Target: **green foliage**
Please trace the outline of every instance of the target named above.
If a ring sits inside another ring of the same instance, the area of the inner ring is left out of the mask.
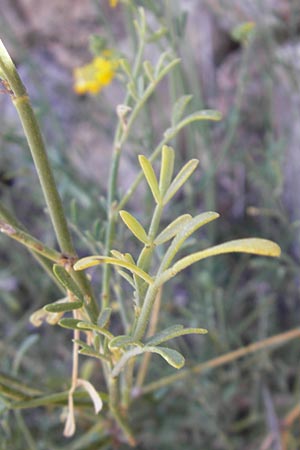
[[[34,254],[46,274],[54,279],[65,297],[45,305],[49,299],[57,298],[57,292],[52,290],[45,296],[39,294],[42,275],[38,281],[32,278],[32,298],[39,298],[30,309],[31,322],[38,327],[44,322],[66,329],[52,328],[50,348],[65,355],[73,332],[73,368],[70,390],[65,391],[65,365],[52,375],[54,380],[42,380],[45,388],[34,389],[18,378],[0,375],[1,411],[5,423],[13,422],[12,417],[17,417],[28,443],[33,440],[21,416],[8,416],[40,406],[46,406],[45,414],[49,417],[53,407],[52,424],[46,419],[40,428],[46,436],[50,428],[54,438],[52,448],[60,448],[66,441],[60,438],[61,426],[57,418],[58,408],[63,407],[66,421],[65,437],[75,433],[74,404],[80,432],[66,449],[110,448],[114,441],[117,445],[136,445],[135,436],[144,442],[142,417],[149,407],[159,423],[163,423],[164,436],[158,443],[154,424],[150,423],[155,448],[168,448],[176,443],[175,422],[180,436],[187,427],[197,430],[200,422],[206,423],[208,415],[211,419],[202,443],[209,449],[214,435],[222,442],[223,448],[231,448],[222,433],[222,424],[212,408],[224,395],[223,408],[230,413],[231,400],[239,392],[232,379],[238,376],[234,368],[228,376],[225,369],[216,374],[218,394],[214,393],[211,379],[199,380],[199,404],[187,388],[179,414],[167,394],[170,384],[197,372],[197,366],[189,368],[194,363],[243,344],[242,336],[245,330],[247,341],[253,337],[249,325],[257,320],[258,312],[244,316],[245,305],[256,289],[255,278],[263,284],[262,272],[269,271],[269,279],[283,280],[290,267],[280,268],[263,259],[260,265],[243,257],[238,268],[228,259],[209,260],[193,267],[197,263],[212,256],[239,253],[278,257],[281,249],[274,242],[253,237],[231,240],[235,230],[225,233],[223,226],[202,228],[220,216],[211,210],[199,214],[198,186],[191,176],[198,168],[199,160],[193,156],[178,169],[181,153],[176,154],[169,143],[174,141],[182,130],[191,141],[193,126],[205,131],[204,122],[221,120],[221,114],[209,108],[193,112],[192,95],[176,93],[166,130],[155,148],[147,148],[147,156],[138,156],[141,171],[126,192],[122,192],[117,182],[122,150],[125,145],[138,142],[143,151],[146,146],[136,131],[160,82],[178,74],[180,60],[173,51],[164,51],[154,63],[144,58],[145,46],[156,41],[162,48],[172,36],[171,27],[161,27],[156,32],[148,28],[145,11],[128,3],[128,14],[133,14],[137,46],[135,60],[123,58],[120,62],[120,75],[126,90],[123,104],[119,106],[107,196],[101,210],[101,217],[93,220],[88,217],[82,228],[79,223],[85,215],[72,203],[72,230],[82,239],[75,246],[43,146],[34,136],[41,137],[30,104],[24,96],[24,88],[4,47],[0,56],[1,73],[15,93],[13,100],[20,116],[40,179],[49,214],[59,246],[59,250],[47,246],[24,229],[4,207],[0,208],[1,231],[9,237],[16,239]],[[124,209],[142,181],[148,185],[152,196],[147,201],[147,215],[141,207],[132,213]],[[102,53],[107,40],[93,35],[90,44],[93,54]],[[243,42],[251,35],[249,26],[236,31],[236,38]],[[179,287],[184,285],[183,307],[179,301],[175,283],[164,285],[175,277]],[[173,23],[175,30],[183,37],[186,17],[182,17]],[[178,370],[184,366],[186,357],[188,368],[164,378],[166,364]],[[25,359],[30,346],[20,344],[15,360]],[[46,360],[42,351],[33,355],[40,371]],[[146,375],[151,380],[159,377],[157,387],[144,385]],[[103,270],[100,277],[96,269],[89,277],[83,271],[96,266]],[[215,168],[210,166],[207,174],[202,174],[203,179],[214,176]],[[104,403],[104,409],[98,417],[90,410],[91,399],[98,414]],[[83,376],[78,368],[78,355],[84,355],[82,367]],[[76,250],[87,253],[91,255],[78,260]],[[177,338],[171,349],[160,345]],[[268,305],[260,305],[261,316],[268,310]],[[182,324],[173,325],[175,317],[182,317]],[[184,283],[182,272],[188,267],[189,271]],[[149,365],[149,356],[156,353],[155,360]],[[39,372],[32,369],[34,379],[39,379]],[[177,203],[175,195],[181,195],[184,200]],[[11,349],[8,341],[7,352],[9,362]],[[227,242],[212,246],[214,240]],[[151,440],[145,437],[145,449]],[[198,319],[206,328],[199,328]],[[35,338],[28,343],[34,347]],[[171,429],[174,438],[168,438]],[[160,10],[153,6],[156,15]],[[28,274],[25,282],[31,283]],[[248,274],[243,278],[247,266]],[[203,340],[198,335],[206,335]]]

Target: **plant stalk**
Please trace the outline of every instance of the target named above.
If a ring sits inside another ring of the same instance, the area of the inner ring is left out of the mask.
[[[43,138],[28,95],[26,89],[21,80],[14,64],[2,41],[0,39],[0,72],[5,78],[9,85],[11,98],[19,116],[31,153],[37,172],[49,213],[55,232],[61,251],[67,258],[76,259],[76,254],[68,227],[61,200],[56,185],[49,160],[47,154]],[[92,293],[90,285],[84,273],[76,273],[72,271],[72,275],[82,288],[89,298],[89,313],[92,320],[96,320],[98,313],[98,308]]]

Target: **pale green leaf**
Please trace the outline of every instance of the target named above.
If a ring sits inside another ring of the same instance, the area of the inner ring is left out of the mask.
[[[128,60],[127,60],[123,58],[119,60],[119,63],[122,70],[123,70],[130,80],[134,79],[133,78],[132,72],[132,68]]]
[[[265,256],[276,257],[280,256],[281,251],[279,246],[272,241],[258,238],[246,238],[231,241],[211,247],[207,249],[189,255],[181,259],[163,274],[159,284],[163,283],[174,276],[181,271],[193,264],[207,257],[229,253],[246,253]]]
[[[86,342],[79,339],[74,339],[73,342],[77,343],[81,348],[79,351],[79,353],[87,356],[91,356],[101,360],[110,361],[110,359],[106,356],[105,355],[98,352],[91,346],[86,343]]]
[[[79,287],[66,270],[65,268],[57,264],[54,264],[53,269],[53,271],[56,277],[63,287],[68,290],[83,303],[84,303],[84,297]]]
[[[211,110],[205,110],[201,111],[195,112],[190,115],[186,117],[176,125],[169,128],[165,131],[164,136],[165,138],[169,140],[177,135],[180,130],[191,123],[198,121],[209,120],[214,121],[218,121],[222,119],[222,115],[219,111]]]
[[[129,253],[125,253],[124,256],[124,260],[134,265],[135,265],[135,262],[131,254]]]
[[[159,81],[169,73],[176,65],[180,63],[181,59],[180,58],[176,58],[174,59],[164,67],[162,68],[158,74],[157,79]],[[156,71],[155,72],[156,74]]]
[[[134,289],[136,288],[133,277],[131,276],[126,272],[120,269],[118,272],[120,276],[126,280]]]
[[[177,369],[179,369],[183,367],[184,366],[185,360],[182,354],[177,351],[176,350],[164,347],[144,347],[150,351],[150,352],[159,354],[162,357],[168,362],[168,364]]]
[[[207,120],[214,121],[219,121],[222,119],[222,115],[219,111],[213,110],[201,110],[203,111],[198,111],[191,114],[186,117],[176,125],[176,129],[179,130],[191,123],[197,121]]]
[[[55,313],[68,312],[81,308],[83,304],[81,301],[77,301],[69,302],[71,301],[67,302],[55,302],[44,306],[44,310],[47,312],[51,313]]]
[[[108,324],[109,323],[112,311],[112,308],[108,307],[102,310],[100,314],[97,322],[99,327],[101,328],[105,328]]]
[[[121,210],[119,213],[123,221],[131,232],[132,232],[135,237],[145,244],[148,244],[149,242],[147,234],[143,227],[137,219],[129,213],[127,211]]]
[[[127,269],[141,278],[149,284],[153,283],[152,277],[145,272],[134,264],[130,263],[126,261],[122,261],[116,258],[101,256],[92,256],[86,257],[81,259],[76,262],[74,266],[74,270],[82,270],[98,265],[106,263],[107,264],[111,264],[122,267]]]
[[[120,359],[116,364],[111,373],[112,377],[117,377],[124,368],[127,363],[131,358],[139,355],[145,352],[145,347],[136,347],[134,348],[129,350],[124,353]]]
[[[137,91],[135,85],[133,81],[131,81],[127,83],[127,90],[128,92],[134,100],[139,101],[139,99]]]
[[[174,150],[170,147],[164,145],[162,149],[162,158],[159,183],[159,188],[161,196],[163,197],[167,189],[169,188],[173,174],[174,166],[174,161],[175,157]]]
[[[156,65],[155,70],[155,74],[154,74],[156,79],[160,79],[164,77],[168,72],[170,72],[175,65],[179,64],[180,60],[179,58],[175,58],[170,60],[172,54],[168,51],[164,51],[160,56]]]
[[[116,258],[122,261],[125,261],[135,264],[134,260],[131,254],[128,253],[124,254],[116,250],[111,250],[111,254]],[[123,277],[134,289],[135,287],[135,285],[132,276],[131,276],[126,272],[119,268],[118,271],[119,275]]]
[[[41,326],[44,321],[45,321],[51,325],[56,325],[64,314],[64,312],[56,313],[51,313],[47,312],[44,308],[41,308],[33,313],[30,317],[30,321],[34,326],[39,327]],[[56,302],[56,304],[61,303],[66,303],[65,298]]]
[[[126,261],[132,264],[135,264],[135,262],[131,254],[129,253],[122,253],[116,250],[111,250],[111,254],[116,258],[121,260],[122,261]]]
[[[149,352],[158,354],[162,357],[173,367],[178,369],[183,366],[185,361],[183,356],[179,352],[175,350],[163,347],[147,346],[142,347],[136,347],[125,352],[115,366],[112,371],[112,376],[114,377],[118,376],[125,366],[129,360],[133,357],[137,356],[146,352]]]
[[[168,336],[173,333],[176,332],[178,332],[184,329],[184,326],[180,324],[175,324],[159,332],[147,339],[145,346],[146,345],[157,345],[164,341],[166,336]]]
[[[188,237],[189,237],[198,229],[208,223],[218,218],[219,214],[215,212],[206,212],[200,214],[188,221],[186,223],[179,232],[174,239],[171,244],[164,256],[160,266],[160,273],[168,267],[171,263],[173,259],[184,243]]]
[[[78,323],[81,322],[79,319],[69,318],[62,318],[58,323],[61,327],[69,329],[73,329],[74,330],[79,329],[78,327]]]
[[[108,344],[110,350],[117,348],[123,348],[129,346],[129,345],[143,347],[143,345],[140,341],[136,341],[133,337],[126,335],[120,335],[115,337],[109,342],[109,346]]]
[[[150,43],[155,42],[168,33],[168,28],[163,26],[161,27],[147,38],[147,42]]]
[[[150,61],[145,60],[143,64],[143,68],[145,72],[145,73],[149,80],[151,82],[155,81],[154,69]]]
[[[147,346],[151,345],[158,345],[171,339],[181,336],[189,334],[205,334],[208,332],[206,329],[200,328],[182,328],[184,327],[180,325],[176,325],[168,328],[158,333],[152,337],[147,340],[146,344]]]
[[[158,184],[156,176],[153,168],[149,160],[143,155],[139,155],[139,162],[143,171],[145,177],[147,181],[152,193],[156,203],[160,203],[161,202],[161,198]]]
[[[198,165],[199,161],[196,159],[192,159],[186,163],[174,179],[169,187],[166,192],[163,198],[163,204],[167,204],[171,199],[187,180],[191,175],[194,171]]]
[[[76,343],[81,347],[85,349],[90,349],[94,350],[94,348],[90,346],[87,342],[80,339],[72,339],[72,342]]]
[[[111,339],[114,337],[112,333],[111,333],[105,328],[101,327],[98,325],[80,320],[78,320],[77,327],[77,329],[84,330],[91,330],[103,335],[109,339]]]
[[[83,355],[96,358],[97,359],[103,360],[107,362],[111,361],[110,360],[109,358],[93,349],[91,347],[89,348],[84,348],[80,349],[78,353],[82,355]]]
[[[162,53],[159,58],[155,68],[155,78],[157,78],[157,77],[161,71],[164,66],[167,59],[170,58],[170,52],[168,51],[166,51]]]
[[[172,126],[174,126],[178,123],[182,116],[188,104],[191,100],[193,96],[191,95],[184,95],[178,99],[175,103],[173,107],[171,121]]]
[[[120,252],[117,250],[111,250],[111,252],[110,252],[113,256],[115,258],[122,260],[124,260],[124,254]]]
[[[154,242],[155,245],[160,245],[166,242],[171,239],[181,231],[184,226],[185,225],[192,220],[192,216],[188,214],[185,214],[180,216],[169,224],[156,238]]]

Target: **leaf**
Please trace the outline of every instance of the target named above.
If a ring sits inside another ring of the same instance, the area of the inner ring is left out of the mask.
[[[152,277],[145,272],[134,264],[126,261],[122,261],[116,258],[101,256],[90,256],[81,259],[76,262],[74,266],[74,270],[83,270],[87,268],[105,263],[107,264],[111,264],[122,267],[127,269],[141,278],[149,284],[153,283]]]
[[[57,264],[54,264],[53,269],[53,271],[56,277],[63,287],[68,290],[72,292],[76,298],[77,297],[83,304],[84,302],[84,297],[81,291],[76,283],[69,274],[64,267],[61,266]]]
[[[158,345],[164,342],[177,337],[188,334],[205,334],[209,331],[208,330],[201,328],[185,328],[184,329],[182,325],[174,325],[158,333],[154,336],[150,338],[149,339],[146,343],[146,346],[153,345]]]
[[[104,308],[101,312],[97,322],[98,322],[98,326],[101,328],[105,328],[108,324],[109,323],[112,311],[112,308],[108,307],[106,308]]]
[[[128,92],[134,100],[138,102],[139,100],[138,94],[134,83],[135,82],[132,81],[128,82],[126,87]]]
[[[55,302],[44,306],[44,310],[47,312],[51,313],[55,313],[68,312],[81,308],[83,304],[81,301],[72,301],[74,302],[68,301],[70,302]]]
[[[265,256],[276,257],[280,256],[281,250],[277,244],[269,240],[257,238],[245,238],[231,241],[211,247],[207,249],[194,253],[183,258],[174,264],[172,267],[162,274],[159,284],[162,284],[189,266],[205,258],[212,256],[228,253],[235,253],[235,252],[252,254]]]
[[[123,369],[128,361],[133,357],[141,354],[145,352],[145,347],[137,347],[132,349],[131,349],[124,353],[113,369],[111,373],[112,377],[117,377]]]
[[[137,219],[129,213],[123,210],[122,209],[119,213],[123,221],[136,238],[138,239],[145,244],[149,244],[149,240],[146,232],[143,227]]]
[[[221,112],[214,110],[200,110],[202,111],[197,111],[189,115],[176,125],[176,129],[179,130],[191,123],[197,121],[207,120],[214,121],[219,121],[223,118]]]
[[[143,155],[139,155],[139,162],[143,171],[145,177],[147,181],[152,193],[156,203],[160,203],[161,202],[161,198],[158,184],[156,176],[152,166],[149,160]]]
[[[79,319],[69,318],[62,318],[58,323],[60,326],[64,328],[76,330],[80,328],[78,328],[78,323],[81,322]]]
[[[174,126],[178,123],[182,116],[188,104],[191,100],[194,97],[191,95],[183,95],[176,101],[173,107],[172,114],[171,122],[172,126]]]
[[[163,338],[171,333],[177,332],[184,329],[183,325],[179,324],[175,324],[159,332],[153,336],[152,336],[146,341],[146,345],[157,345],[164,341],[164,338],[161,342],[161,338]]]
[[[41,326],[44,321],[52,325],[56,325],[64,314],[63,312],[59,313],[50,313],[46,311],[45,311],[44,307],[34,312],[30,317],[30,321],[33,325],[37,327]],[[57,301],[56,304],[61,303],[66,303],[67,298],[64,298]]]
[[[171,199],[187,180],[195,170],[199,163],[200,162],[196,159],[192,159],[186,163],[174,179],[164,195],[163,200],[164,205],[168,203]]]
[[[163,347],[147,346],[142,347],[137,347],[129,350],[123,354],[123,355],[115,366],[112,371],[112,376],[114,377],[118,376],[125,366],[126,364],[131,358],[144,353],[149,352],[158,354],[164,358],[171,366],[178,369],[183,366],[185,361],[183,356],[179,352],[175,350]]]
[[[180,216],[169,224],[156,238],[154,242],[155,245],[160,245],[166,242],[171,239],[181,231],[183,226],[192,220],[192,216],[189,214],[185,214]]]
[[[133,79],[132,70],[131,66],[128,60],[123,58],[119,60],[119,63],[121,68],[130,80],[132,80]]]
[[[164,137],[169,140],[178,134],[179,131],[186,126],[196,121],[209,120],[214,121],[218,121],[222,119],[222,115],[219,111],[211,110],[204,110],[200,111],[197,111],[186,117],[180,122],[178,124],[167,129],[164,134]]]
[[[168,364],[177,369],[179,369],[183,367],[185,362],[185,360],[182,354],[177,351],[176,350],[164,347],[144,347],[147,348],[150,352],[159,354],[162,357],[168,362]]]
[[[150,61],[145,60],[147,61],[144,61],[143,66],[144,71],[150,82],[151,82],[155,81],[154,70],[154,69]]]
[[[84,330],[91,330],[103,335],[109,339],[111,339],[114,337],[112,333],[111,333],[105,328],[101,327],[98,325],[80,320],[79,320],[77,324],[77,329]]]
[[[120,252],[116,250],[111,250],[111,254],[116,258],[122,261],[126,261],[130,263],[135,264],[135,262],[131,254],[129,253],[125,253],[125,254]]]
[[[181,230],[176,236],[165,254],[161,263],[159,271],[165,270],[171,263],[173,259],[181,247],[188,237],[192,235],[196,230],[208,223],[218,218],[219,214],[215,212],[206,212],[198,215],[193,218],[185,224]]]
[[[110,362],[110,359],[106,356],[98,352],[90,347],[91,348],[87,348],[85,347],[81,349],[80,349],[78,353],[85,356],[93,357],[100,360],[108,362]]]
[[[148,44],[149,43],[155,42],[168,33],[168,31],[167,27],[163,27],[163,26],[156,31],[152,34],[151,34],[147,40]]]
[[[174,161],[175,157],[174,150],[170,147],[164,145],[162,149],[162,158],[159,183],[159,188],[161,196],[163,197],[166,191],[169,187],[173,175],[174,167]]]
[[[120,269],[118,272],[121,277],[122,277],[135,289],[136,286],[135,285],[133,278],[126,272]]]
[[[155,68],[155,78],[156,78],[162,69],[165,63],[166,59],[170,57],[170,52],[168,51],[166,51],[162,53],[159,58]]]
[[[143,347],[143,344],[140,342],[134,339],[133,337],[125,335],[121,335],[112,339],[109,343],[109,349],[111,350],[115,348],[122,348],[127,346],[130,345],[136,346]]]
[[[120,252],[117,250],[111,250],[111,252],[110,252],[113,256],[114,257],[121,260],[124,260],[124,254]]]
[[[157,80],[159,81],[173,69],[176,65],[180,63],[181,59],[180,58],[176,58],[171,61],[164,67],[160,70],[157,76]],[[155,72],[156,73],[157,73],[156,69]],[[157,67],[156,68],[157,70]]]
[[[83,348],[84,349],[91,350],[95,351],[96,350],[84,341],[80,339],[72,339],[72,343],[73,342],[77,344]]]

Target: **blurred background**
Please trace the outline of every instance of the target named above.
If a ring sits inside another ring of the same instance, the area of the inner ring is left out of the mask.
[[[208,226],[201,238],[201,247],[239,237],[257,236],[275,240],[284,252],[279,260],[238,255],[217,258],[194,266],[178,277],[175,285],[166,286],[160,325],[170,325],[180,316],[188,326],[203,326],[209,329],[208,338],[180,338],[175,344],[183,351],[190,366],[256,341],[297,327],[300,319],[299,297],[300,155],[300,4],[298,0],[143,0],[130,3],[143,6],[151,28],[165,27],[167,31],[162,40],[149,44],[146,51],[149,60],[156,60],[161,51],[169,48],[181,57],[181,64],[149,101],[123,153],[119,179],[120,193],[124,192],[138,171],[137,155],[151,153],[169,126],[171,106],[181,95],[193,94],[190,112],[204,108],[221,110],[224,119],[218,124],[192,124],[173,141],[178,168],[190,158],[199,158],[200,167],[165,218],[166,224],[178,214],[215,210],[222,215],[218,221]],[[98,96],[77,96],[73,90],[73,69],[90,61],[89,42],[92,33],[105,37],[109,46],[132,60],[136,46],[132,25],[134,9],[120,3],[113,9],[106,0],[0,0],[0,23],[1,37],[11,54],[27,88],[42,127],[54,171],[75,238],[79,255],[92,253],[103,237],[104,202],[116,116],[115,109],[125,96],[122,81],[117,79]],[[140,449],[249,449],[284,449],[280,436],[281,426],[286,416],[299,402],[299,342],[293,341],[280,349],[264,351],[158,391],[141,400],[131,419],[137,426]],[[30,255],[16,244],[0,236],[1,371],[21,376],[25,383],[54,391],[67,389],[71,365],[71,343],[63,329],[47,326],[35,330],[29,322],[30,314],[58,295],[55,287],[45,278],[37,265],[28,273]],[[55,243],[25,139],[8,95],[0,92],[0,200],[40,239],[51,245]],[[62,427],[57,409],[28,411],[18,418],[7,412],[4,401],[0,405],[0,449],[24,449],[23,421],[29,425],[35,444],[30,449],[88,449],[111,448],[99,440],[87,446],[61,438]],[[145,223],[152,207],[148,193],[140,188],[127,207]],[[287,449],[300,449],[299,420],[289,427]],[[149,381],[172,372],[157,359],[153,360]],[[81,433],[91,426],[91,418],[82,417]],[[85,362],[82,370],[90,370],[97,381],[97,368]],[[255,27],[250,39],[247,35],[247,25]],[[114,246],[123,251],[123,239]],[[188,245],[200,245],[196,240]]]

